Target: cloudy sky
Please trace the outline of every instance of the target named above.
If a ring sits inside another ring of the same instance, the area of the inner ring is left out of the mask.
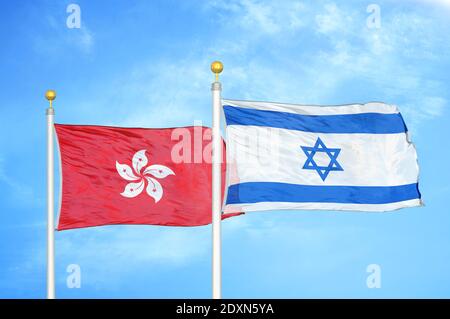
[[[398,104],[418,150],[421,171],[420,186],[426,207],[381,214],[297,211],[253,213],[223,221],[223,296],[227,298],[402,297],[450,297],[450,211],[448,207],[450,171],[446,165],[450,151],[448,145],[450,58],[450,0],[392,1],[278,1],[273,0],[149,1],[76,1],[81,10],[81,28],[67,28],[69,1],[1,1],[0,14],[0,81],[2,94],[0,128],[0,297],[45,298],[46,223],[45,90],[52,88],[59,92],[55,104],[57,123],[155,127],[187,126],[201,120],[206,126],[211,123],[210,84],[214,80],[208,65],[217,58],[224,62],[223,96],[227,98],[310,104],[340,104],[375,101]],[[209,298],[211,294],[211,230],[209,226],[189,228],[146,226],[107,226],[56,233],[56,289],[58,297],[119,298]],[[66,286],[67,268],[72,263],[81,267],[81,289],[71,289]],[[381,270],[381,288],[369,289],[366,283],[367,266],[377,264]]]

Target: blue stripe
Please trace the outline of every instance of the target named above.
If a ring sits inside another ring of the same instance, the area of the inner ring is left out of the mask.
[[[398,186],[387,186],[383,187],[375,186],[322,186],[267,182],[249,182],[229,186],[227,200],[227,204],[240,204],[264,202],[311,202],[361,204],[383,204],[403,201],[420,198],[421,197],[417,183]]]
[[[373,113],[348,114],[330,115],[306,115],[290,113],[237,107],[226,105],[223,105],[227,125],[244,125],[263,126],[318,133],[359,133],[382,134],[402,133],[408,131],[400,113],[391,114]]]

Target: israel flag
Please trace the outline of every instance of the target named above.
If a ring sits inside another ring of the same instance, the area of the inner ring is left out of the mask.
[[[223,100],[223,109],[226,121],[227,149],[227,194],[224,205],[224,212],[231,212],[288,209],[309,209],[375,211],[386,211],[422,205],[418,184],[419,169],[415,147],[409,140],[405,123],[396,106],[380,103],[355,104],[338,106],[313,106],[247,101]]]

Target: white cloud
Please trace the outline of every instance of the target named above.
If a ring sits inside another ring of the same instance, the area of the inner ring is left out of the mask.
[[[78,34],[74,35],[73,38],[74,43],[84,52],[89,54],[92,50],[94,46],[94,37],[92,32],[86,27],[82,27],[81,29],[77,30]],[[73,40],[69,40],[69,42],[71,41]]]
[[[37,198],[32,188],[24,182],[16,178],[12,177],[10,172],[8,172],[4,159],[1,155],[0,157],[0,183],[4,183],[6,187],[4,192],[8,194],[12,200],[13,200],[19,205],[23,205],[29,203],[34,203],[43,204],[43,198]]]
[[[420,124],[424,121],[432,120],[441,116],[445,112],[445,108],[449,106],[447,100],[441,97],[431,96],[420,96],[408,100],[403,107],[402,110],[403,115],[409,119],[406,124],[407,124],[408,128],[414,132],[417,132]]]
[[[191,262],[197,257],[207,253],[207,249],[210,245],[209,238],[209,230],[205,227],[186,228],[151,226],[108,226],[89,229],[82,229],[74,231],[65,231],[57,233],[58,258],[69,259],[78,264],[91,264],[94,259],[101,269],[107,260],[121,259],[131,261],[135,264],[144,264],[150,267],[156,264],[164,264],[176,266]],[[121,271],[121,265],[117,265],[116,271]],[[109,265],[109,270],[115,265]],[[82,249],[83,246],[90,249]]]
[[[204,57],[191,57],[176,62],[162,61],[145,63],[136,68],[127,76],[126,83],[120,90],[122,97],[129,101],[139,101],[134,104],[128,115],[122,118],[118,124],[128,126],[161,127],[192,125],[195,120],[202,120],[200,114],[204,114],[204,110],[209,104],[209,100],[205,98],[205,92],[209,93],[209,82],[214,78],[209,68],[210,61]]]
[[[187,267],[203,260],[209,260],[211,252],[211,226],[189,227],[173,227],[126,225],[108,226],[56,232],[56,261],[60,269],[71,263],[78,264],[81,268],[82,272],[89,275],[83,281],[83,285],[98,287],[110,287],[123,282],[123,277],[130,276],[137,272],[154,272],[152,276],[157,276],[159,272],[168,272]],[[246,224],[239,221],[239,216],[223,222],[222,227],[227,230],[223,235],[223,241],[231,238],[238,232],[242,231]],[[34,259],[43,257],[37,254],[32,257]],[[61,282],[66,278],[58,277]],[[117,263],[110,262],[117,260]]]
[[[363,102],[353,100],[364,93],[374,99],[398,104],[402,110],[415,109],[409,113],[416,124],[442,114],[445,110],[445,89],[441,81],[430,79],[417,60],[422,59],[426,63],[440,63],[448,51],[445,37],[430,17],[409,11],[382,11],[383,22],[381,29],[369,29],[366,25],[367,13],[364,6],[358,7],[319,2],[314,4],[290,2],[243,0],[225,1],[217,0],[202,6],[206,15],[221,19],[216,38],[207,47],[192,43],[190,47],[183,44],[183,51],[190,52],[175,62],[166,59],[143,61],[138,61],[128,74],[121,74],[98,90],[103,94],[78,104],[78,110],[97,114],[106,124],[132,126],[162,127],[192,124],[194,120],[210,120],[204,116],[210,112],[209,88],[212,77],[209,67],[211,61],[218,58],[223,59],[226,68],[222,76],[225,97],[230,98],[275,100],[290,102],[324,104]],[[422,101],[432,101],[437,105],[432,113]],[[358,82],[364,83],[361,94],[351,88]],[[348,100],[343,100],[343,92],[348,92]],[[114,110],[101,105],[110,105],[113,100]]]
[[[408,66],[404,63],[414,63],[418,58],[427,63],[439,63],[450,49],[447,40],[431,17],[410,11],[395,11],[383,10],[382,15],[383,24],[381,29],[370,29],[366,27],[367,13],[364,6],[357,8],[334,3],[322,4],[318,1],[316,5],[302,5],[301,10],[297,12],[296,18],[305,22],[300,30],[296,30],[289,40],[278,34],[265,34],[264,38],[256,37],[242,25],[231,23],[234,29],[228,31],[228,35],[239,33],[239,40],[252,44],[239,56],[239,76],[234,79],[233,87],[246,84],[245,96],[265,96],[266,92],[272,92],[271,100],[287,97],[291,102],[300,96],[305,97],[299,102],[310,103],[306,97],[318,102],[328,95],[332,95],[351,79],[363,78],[372,82],[382,94],[378,99],[392,98],[391,94],[400,86],[395,95],[403,94],[403,97],[410,97],[412,93],[420,98],[427,96],[438,96],[445,93],[439,85],[427,86],[427,92],[421,87],[417,87],[418,83],[424,84],[421,65]],[[259,34],[258,25],[261,13],[256,14],[251,10],[244,10],[232,16],[231,20],[239,19],[240,14],[247,16],[247,21],[254,21],[252,30]],[[293,11],[288,5],[280,5],[273,10],[272,19],[277,25],[274,29],[283,28],[283,23],[273,17],[284,16]],[[263,1],[263,7],[277,6],[278,1]],[[303,46],[304,41],[310,39],[316,43],[315,50],[310,51],[310,42]],[[260,57],[257,48],[263,48],[268,57]],[[220,40],[226,43],[233,41],[222,35]],[[233,2],[235,11],[239,6],[242,2]],[[271,42],[269,48],[265,45],[269,37]],[[288,49],[278,50],[279,44]],[[313,13],[314,21],[307,18]]]
[[[417,0],[420,2],[427,4],[435,5],[440,6],[445,8],[450,9],[450,0]]]
[[[344,32],[348,30],[348,26],[352,23],[352,18],[349,14],[345,14],[342,10],[338,8],[336,4],[333,3],[324,5],[324,12],[316,15],[315,19],[317,26],[317,32],[327,34],[337,32]]]
[[[85,23],[84,21],[80,28],[69,29],[66,25],[65,21],[60,21],[51,15],[47,15],[45,21],[45,27],[49,28],[45,35],[42,32],[34,34],[32,39],[34,51],[44,55],[56,55],[61,54],[65,51],[75,49],[87,55],[91,53],[95,45],[95,38],[93,33]]]
[[[305,24],[301,18],[305,7],[303,3],[299,1],[268,1],[246,0],[223,1],[217,0],[206,3],[206,8],[210,10],[219,10],[224,21],[228,21],[240,26],[257,37],[261,35],[277,35],[283,32],[290,32],[298,30]]]
[[[431,117],[438,117],[442,115],[446,106],[447,106],[447,102],[444,98],[440,97],[426,96],[421,102],[424,106],[424,112]]]

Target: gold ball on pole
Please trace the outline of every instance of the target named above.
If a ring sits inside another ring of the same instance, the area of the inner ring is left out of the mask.
[[[218,61],[213,61],[211,65],[211,71],[215,74],[216,78],[216,82],[218,82],[219,76],[219,75],[223,70],[223,66],[222,62]]]
[[[46,99],[49,101],[51,101],[55,100],[56,96],[56,91],[52,90],[47,90],[45,94]]]
[[[50,104],[49,106],[50,110],[52,107],[52,103],[54,99],[55,101],[56,95],[56,91],[54,90],[47,90],[45,94],[46,99],[48,100]]]

